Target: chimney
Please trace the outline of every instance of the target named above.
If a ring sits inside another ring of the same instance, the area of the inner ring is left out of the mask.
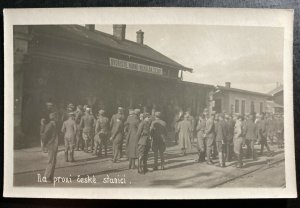
[[[142,45],[143,45],[144,39],[144,32],[141,30],[140,30],[136,32],[137,36],[136,37],[136,42]]]
[[[91,24],[87,24],[86,23],[85,28],[90,31],[94,31],[95,29],[95,25]]]
[[[231,82],[225,82],[225,87],[226,87],[230,88],[231,86]]]
[[[126,29],[126,25],[124,24],[122,25],[113,25],[113,36],[114,36],[120,40],[124,40],[125,38]]]

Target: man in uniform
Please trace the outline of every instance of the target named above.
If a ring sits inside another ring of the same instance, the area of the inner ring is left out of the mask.
[[[104,147],[105,155],[106,158],[107,154],[107,143],[109,127],[109,120],[108,118],[104,116],[105,112],[105,111],[101,109],[98,113],[99,113],[99,116],[96,122],[95,128],[95,132],[94,143],[95,143],[94,148],[94,155],[99,155],[100,153],[100,157],[102,154],[102,147]],[[98,149],[99,147],[99,151],[98,153]]]
[[[80,125],[81,118],[83,117],[84,113],[83,114],[83,109],[81,105],[79,105],[78,104],[77,109],[75,113],[75,120],[77,128],[76,135],[76,144],[75,148],[77,148],[74,150],[78,151],[83,149],[82,138],[82,129]]]
[[[221,167],[225,167],[225,149],[226,143],[227,131],[224,119],[224,115],[222,114],[220,114],[217,119],[216,126],[215,125],[216,139],[216,145],[218,153],[219,158],[219,162],[218,166]]]
[[[206,138],[204,137],[206,124],[207,114],[208,113],[204,111],[202,116],[201,114],[199,117],[198,123],[196,128],[197,134],[197,145],[198,153],[199,159],[198,157],[198,162],[203,162],[205,161],[206,145]]]
[[[50,121],[49,118],[50,113],[53,113],[54,111],[54,106],[52,102],[47,102],[46,105],[46,109],[43,111],[40,125],[40,132],[41,144],[41,148],[44,153],[48,152],[47,151],[46,145],[43,145],[43,138],[42,140],[46,126],[49,122]]]
[[[58,129],[57,125],[58,117],[56,112],[52,112],[49,116],[50,121],[48,123],[45,128],[45,130],[42,138],[43,142],[43,145],[47,146],[48,152],[48,162],[44,175],[47,181],[53,183],[55,167],[56,165],[56,159],[58,147]]]
[[[272,153],[271,152],[267,142],[267,138],[266,123],[263,117],[259,114],[257,118],[258,118],[257,125],[257,136],[258,140],[261,145],[260,154],[261,156],[263,153],[264,148],[265,146],[268,152],[268,156],[271,156]]]
[[[152,144],[152,149],[154,153],[154,169],[152,170],[157,170],[158,168],[158,154],[160,155],[161,163],[161,169],[164,170],[164,152],[166,148],[166,144],[165,146],[167,132],[166,127],[166,123],[159,117],[161,117],[161,113],[157,111],[156,113],[155,111],[155,120],[151,123],[150,130],[152,139],[153,137]]]
[[[250,114],[248,117],[248,118],[246,121],[244,132],[245,136],[245,141],[247,148],[247,152],[246,157],[249,158],[251,157],[254,161],[256,156],[255,152],[254,145],[256,141],[257,137],[256,132],[257,132],[256,128],[256,124],[254,122],[253,115]]]
[[[277,140],[277,144],[279,149],[282,149],[284,146],[284,126],[283,119],[280,115],[276,115],[275,122],[275,128]]]
[[[138,173],[142,173],[144,174],[148,171],[147,167],[148,153],[151,145],[150,136],[150,117],[149,113],[146,112],[142,114],[144,118],[143,120],[139,125],[137,133],[138,143]]]
[[[234,127],[235,123],[231,115],[226,114],[225,117],[225,123],[227,131],[226,142],[226,161],[229,162],[231,161],[233,153],[233,141]]]
[[[238,168],[242,168],[243,164],[242,159],[242,151],[243,139],[242,135],[243,131],[242,123],[242,119],[241,115],[237,114],[236,116],[235,114],[235,119],[234,134],[233,141],[234,147],[234,151],[236,155],[238,161],[236,167]]]
[[[81,118],[80,127],[83,129],[82,133],[82,137],[84,141],[84,151],[87,152],[92,148],[90,146],[89,148],[89,143],[94,142],[92,141],[93,135],[93,129],[95,121],[95,119],[93,115],[91,113],[91,109],[87,107],[85,113],[85,115]]]
[[[123,133],[124,135],[123,128],[124,130],[123,123],[122,114],[116,114],[115,119],[114,117],[115,121],[113,123],[111,134],[110,141],[112,141],[113,157],[113,163],[116,163],[118,159],[120,159],[121,154],[121,150],[123,142]]]
[[[68,156],[70,155],[70,161],[73,162],[74,162],[74,154],[75,140],[77,128],[75,120],[75,115],[72,111],[71,113],[70,111],[68,120],[64,121],[62,127],[61,131],[64,135],[65,151],[65,161],[68,162],[69,162]]]
[[[207,119],[205,127],[205,132],[204,137],[206,137],[206,142],[207,148],[206,146],[207,160],[207,164],[212,165],[213,163],[211,159],[211,154],[213,149],[213,145],[215,140],[215,128],[214,121],[215,117],[215,113],[214,110],[211,114],[209,119]]]
[[[117,112],[117,113],[112,116],[110,123],[110,128],[112,132],[112,129],[116,122],[117,118],[118,117],[121,121],[122,119],[122,128],[124,128],[125,115],[124,114],[124,108],[122,107],[118,107]],[[121,146],[120,154],[120,158],[122,158],[122,150],[123,144]],[[123,140],[121,141],[123,142]],[[122,130],[123,132],[123,129]]]

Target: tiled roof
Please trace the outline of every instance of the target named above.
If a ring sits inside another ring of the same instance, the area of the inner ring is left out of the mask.
[[[273,96],[278,93],[278,92],[283,91],[283,85],[281,85],[277,87],[276,88],[269,92],[267,93],[272,96]]]
[[[80,41],[103,46],[120,51],[121,52],[138,57],[144,59],[168,65],[169,66],[180,70],[191,71],[193,69],[185,67],[164,55],[148,46],[144,44],[140,44],[133,41],[127,40],[120,40],[112,35],[97,30],[91,31],[87,30],[84,26],[76,25],[47,25],[43,26],[31,26],[38,30],[48,34],[48,35],[52,35],[59,36],[70,39],[75,39]]]

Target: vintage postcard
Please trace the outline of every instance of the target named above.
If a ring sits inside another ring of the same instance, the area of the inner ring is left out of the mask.
[[[231,198],[297,198],[295,168],[293,106],[293,10],[269,9],[156,8],[72,8],[66,9],[4,9],[5,62],[4,66],[5,82],[4,197],[119,199],[208,199]]]

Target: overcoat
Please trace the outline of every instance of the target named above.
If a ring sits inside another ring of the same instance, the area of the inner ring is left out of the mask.
[[[132,116],[128,116],[127,120],[124,125],[124,128],[126,136],[126,140],[127,152],[128,158],[137,158],[137,149],[138,145],[137,132],[140,120],[138,119],[136,115],[130,115]]]
[[[193,130],[191,123],[189,120],[184,120],[180,122],[179,122],[178,126],[179,134],[179,147],[182,149],[191,149],[192,145],[191,144],[191,138],[193,133],[192,129]]]

